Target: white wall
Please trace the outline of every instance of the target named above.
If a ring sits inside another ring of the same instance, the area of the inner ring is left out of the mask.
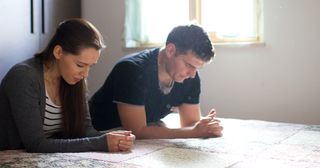
[[[212,63],[200,71],[202,78],[202,87],[201,106],[204,113],[214,106],[218,111],[220,117],[227,117],[247,119],[260,119],[264,120],[314,124],[320,124],[320,48],[319,44],[320,34],[320,11],[318,8],[320,5],[320,1],[316,0],[264,0],[264,27],[265,45],[241,47],[236,47],[216,46],[217,55]],[[124,0],[82,0],[82,16],[96,25],[106,38],[106,42],[108,47],[103,53],[99,63],[91,72],[91,76],[89,79],[89,87],[91,94],[97,90],[103,83],[107,75],[116,61],[121,57],[132,51],[122,49],[122,36],[124,17]]]

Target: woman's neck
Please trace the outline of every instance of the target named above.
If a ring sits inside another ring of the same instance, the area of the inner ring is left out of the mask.
[[[47,92],[49,97],[54,104],[57,105],[61,105],[60,97],[59,96],[60,78],[60,73],[58,73],[58,70],[55,64],[51,64],[53,65],[44,65],[44,80],[46,91]]]
[[[51,84],[55,84],[54,85],[59,83],[60,81],[60,76],[61,76],[56,65],[57,64],[46,65],[45,63],[44,68],[44,79]]]

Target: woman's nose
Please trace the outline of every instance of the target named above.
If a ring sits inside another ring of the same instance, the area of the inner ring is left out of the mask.
[[[86,68],[81,72],[81,76],[84,78],[87,78],[88,77],[90,68]]]

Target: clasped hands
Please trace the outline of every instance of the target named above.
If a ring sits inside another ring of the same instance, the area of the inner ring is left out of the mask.
[[[215,109],[211,109],[207,116],[202,118],[195,124],[194,129],[197,133],[199,137],[218,137],[222,136],[222,132],[223,128],[220,124],[220,120],[216,119],[216,115],[217,113]]]
[[[108,147],[109,152],[113,152],[128,151],[132,148],[135,139],[135,135],[133,135],[131,131],[113,131],[106,134]]]

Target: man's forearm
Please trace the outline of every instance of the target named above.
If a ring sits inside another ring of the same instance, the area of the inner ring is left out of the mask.
[[[147,126],[135,132],[133,132],[139,140],[140,139],[162,139],[181,138],[192,138],[199,137],[192,127],[178,128],[173,128],[175,129],[165,127],[153,126]]]

